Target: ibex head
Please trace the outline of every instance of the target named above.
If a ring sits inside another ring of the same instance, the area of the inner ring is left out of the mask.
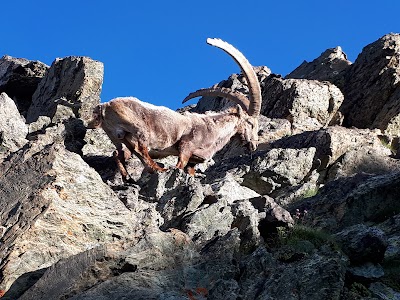
[[[253,117],[255,116],[248,115],[248,113],[244,112],[240,105],[238,105],[238,111],[240,122],[239,121],[237,132],[241,139],[248,147],[250,151],[254,151],[257,149],[258,143],[258,131],[259,133],[258,117]]]
[[[225,88],[220,88],[216,87],[205,89],[201,89],[188,95],[183,101],[183,103],[190,99],[201,96],[214,96],[223,97],[231,100],[238,104],[238,113],[240,121],[239,123],[237,132],[244,142],[248,144],[249,149],[252,151],[256,150],[258,143],[258,120],[261,108],[261,101],[262,101],[260,85],[256,74],[252,66],[242,53],[234,47],[228,43],[219,39],[215,39],[208,38],[207,43],[223,50],[233,58],[240,67],[243,74],[246,78],[249,90],[248,99],[244,94]]]
[[[88,122],[87,128],[91,129],[100,128],[102,123],[103,118],[102,113],[102,105],[100,104],[94,108],[92,113],[92,117],[91,121]]]

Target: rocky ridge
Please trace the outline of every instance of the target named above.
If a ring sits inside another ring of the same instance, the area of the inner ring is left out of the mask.
[[[114,147],[102,130],[87,130],[85,126],[91,109],[99,102],[103,73],[103,64],[86,57],[57,58],[50,68],[42,63],[4,56],[0,61],[0,230],[0,294],[3,299],[274,299],[400,299],[400,201],[399,120],[400,34],[388,34],[364,48],[354,63],[349,62],[341,47],[328,49],[312,62],[305,62],[284,78],[265,67],[255,67],[262,88],[263,104],[260,119],[260,144],[258,150],[250,155],[235,138],[209,162],[199,166],[195,178],[173,168],[162,174],[149,174],[135,157],[129,161],[129,171],[136,184],[123,183],[111,156]],[[224,99],[205,98],[189,110],[200,112],[223,109],[232,104]],[[247,88],[242,75],[234,74],[217,85],[247,93]],[[176,158],[167,158],[159,162],[168,167],[175,165]]]

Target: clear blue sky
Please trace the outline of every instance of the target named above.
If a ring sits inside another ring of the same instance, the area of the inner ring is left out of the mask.
[[[173,108],[181,107],[181,101],[188,93],[197,89],[210,86],[226,78],[232,73],[238,73],[239,69],[228,55],[217,49],[207,45],[205,41],[207,37],[220,37],[240,49],[253,65],[266,65],[275,73],[285,75],[301,64],[303,60],[311,61],[328,48],[341,46],[352,62],[366,45],[391,32],[400,33],[400,0],[364,1],[292,1],[242,0],[220,1],[216,0],[186,1],[158,1],[150,0],[134,1],[74,0],[66,1],[30,0],[12,1],[1,2],[1,27],[0,56],[5,54],[40,61],[50,65],[56,57],[74,56],[88,56],[104,63],[105,68],[102,101],[107,101],[118,96],[134,96],[144,101]]]

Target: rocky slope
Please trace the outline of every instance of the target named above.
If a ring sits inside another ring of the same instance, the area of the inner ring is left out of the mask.
[[[99,102],[103,73],[103,64],[86,57],[69,57],[58,59],[49,67],[41,63],[4,56],[0,62],[0,295],[5,299],[241,299],[400,299],[400,163],[399,159],[400,111],[400,34],[388,34],[364,48],[354,63],[349,62],[340,47],[327,50],[312,62],[305,62],[285,78],[272,73],[266,66],[256,68],[262,87],[263,102],[260,120],[260,147],[250,155],[235,138],[209,162],[199,166],[196,177],[191,177],[173,168],[177,158],[169,158],[159,161],[171,169],[163,174],[148,174],[137,159],[130,159],[129,170],[136,184],[123,184],[111,156],[114,147],[101,130],[86,130],[85,126],[92,108]],[[203,98],[192,111],[222,110],[231,103],[223,99]],[[247,92],[243,76],[235,74],[217,85]]]

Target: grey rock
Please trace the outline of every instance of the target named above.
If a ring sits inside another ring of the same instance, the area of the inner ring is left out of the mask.
[[[312,225],[333,232],[337,232],[344,229],[349,226],[365,223],[371,224],[372,223],[378,224],[396,215],[400,212],[400,207],[398,201],[400,173],[395,172],[381,175],[358,174],[347,178],[343,178],[327,183],[321,188],[316,196],[299,201],[290,205],[288,210],[293,213],[297,208],[301,211],[307,210],[312,221]]]
[[[215,284],[209,292],[209,293],[206,299],[237,299],[237,298],[240,293],[240,288],[238,284],[234,279],[226,280],[219,280],[221,279],[217,280]]]
[[[308,174],[306,178],[298,184],[282,188],[271,193],[271,197],[273,197],[278,204],[284,207],[286,207],[292,203],[299,201],[303,199],[311,197],[316,195],[322,185],[319,181],[320,181],[320,174],[314,169]]]
[[[400,236],[394,236],[389,238],[388,239],[388,246],[386,250],[384,259],[387,261],[395,261],[400,259]]]
[[[399,236],[400,234],[400,214],[395,214],[397,215],[392,216],[384,221],[383,223],[379,224],[379,226],[378,227],[385,232],[385,234],[389,237],[395,236]]]
[[[84,163],[80,156],[65,149],[61,143],[54,143],[54,139],[50,137],[52,133],[58,132],[48,130],[47,134],[33,143],[29,147],[14,154],[7,163],[2,165],[2,180],[1,213],[2,227],[6,229],[1,238],[1,262],[0,266],[3,276],[0,285],[0,289],[8,289],[13,281],[20,275],[48,267],[58,260],[94,247],[100,244],[116,240],[125,240],[134,230],[132,214],[119,200],[112,190],[103,182],[97,172]]]
[[[57,105],[69,106],[73,111],[76,117],[79,117],[86,121],[90,119],[93,107],[100,102],[100,95],[103,78],[103,64],[86,57],[75,57],[71,56],[63,59],[56,59],[53,63],[46,75],[40,83],[32,98],[32,103],[28,111],[27,120],[28,123],[36,121],[38,117],[44,115],[53,118],[57,110]]]
[[[39,117],[36,121],[29,124],[28,125],[28,130],[30,134],[38,132],[38,131],[43,132],[44,132],[46,128],[50,125],[52,121],[50,117],[44,116],[39,116]]]
[[[111,156],[113,151],[116,149],[114,145],[102,129],[94,129],[92,130],[86,130],[86,134],[84,139],[86,143],[82,150],[84,156]]]
[[[265,213],[266,211],[266,217],[265,219],[269,226],[272,224],[275,224],[275,226],[290,226],[294,224],[293,218],[292,217],[288,211],[287,211],[275,202],[272,198],[264,196],[264,197],[257,199],[250,199],[254,206],[255,200],[258,202],[260,201],[258,200],[265,201],[264,208]],[[264,224],[265,226],[265,221]]]
[[[327,256],[315,254],[310,257],[293,265],[290,269],[285,266],[281,266],[277,272],[272,276],[268,278],[264,285],[265,289],[263,293],[261,293],[260,298],[267,296],[277,299],[281,298],[290,299],[339,299],[345,281],[346,261],[339,255],[331,255]],[[297,270],[297,276],[291,275]],[[319,277],[314,275],[319,273]]]
[[[373,282],[369,287],[369,289],[372,293],[375,296],[380,300],[399,300],[400,298],[400,292],[396,291],[391,288],[380,282]]]
[[[242,261],[241,266],[242,273],[239,281],[242,299],[248,300],[249,299],[340,299],[341,291],[344,285],[346,269],[347,264],[346,259],[338,254],[331,253],[327,256],[317,253],[295,263],[289,264],[281,264],[276,261],[271,254],[261,248],[257,250],[247,259]]]
[[[22,296],[17,299],[25,300],[32,299],[59,299],[66,294],[74,285],[78,285],[80,277],[84,275],[85,271],[97,261],[110,255],[105,246],[100,246],[80,253],[67,259],[62,259],[47,269],[42,276],[32,287],[28,287],[28,291],[21,295],[17,295],[17,287],[15,286],[17,283],[16,281],[5,297],[5,299],[13,299],[12,297]],[[62,270],[68,270],[68,272],[62,272]]]
[[[324,81],[329,81],[333,83],[337,77],[338,78],[340,73],[348,68],[352,63],[347,59],[347,55],[343,52],[341,47],[339,46],[337,47],[328,49],[322,53],[319,57],[310,62],[305,61],[298,67],[284,78],[291,78],[306,79]]]
[[[218,180],[214,180],[210,185],[213,195],[219,199],[226,199],[230,205],[236,200],[247,199],[259,196],[259,194],[253,189],[247,187],[242,184],[242,179],[240,175],[243,174],[239,171],[233,170],[229,172],[223,177]]]
[[[340,243],[342,251],[349,257],[351,264],[363,264],[369,262],[376,263],[380,263],[383,261],[385,252],[388,245],[387,237],[385,235],[383,231],[376,227],[369,227],[362,224],[351,226],[335,234],[335,239]]]
[[[368,262],[364,264],[355,266],[350,266],[348,269],[349,274],[351,274],[352,278],[358,282],[362,281],[367,282],[376,281],[381,278],[385,275],[382,266]]]
[[[385,262],[394,262],[400,259],[400,214],[389,218],[385,221],[377,226],[379,228],[384,232],[388,238],[388,246],[385,253]]]
[[[208,241],[212,239],[228,233],[231,228],[234,218],[231,212],[226,199],[219,199],[218,202],[200,207],[197,211],[183,218],[180,226],[181,230],[188,234],[194,242],[200,245],[204,245]]]
[[[214,241],[199,251],[195,249],[188,238],[182,233],[176,230],[166,233],[155,230],[146,233],[146,239],[139,238],[133,244],[118,246],[113,244],[102,249],[94,249],[82,254],[61,261],[46,271],[45,275],[24,294],[23,299],[30,299],[35,294],[37,299],[49,299],[53,295],[55,299],[62,297],[74,299],[124,299],[128,297],[134,299],[186,299],[191,295],[196,295],[196,299],[201,299],[209,292],[215,294],[214,299],[223,299],[217,297],[222,283],[229,283],[234,284],[233,279],[239,272],[238,266],[232,263],[235,259],[238,248],[238,232],[234,230],[219,239]],[[70,275],[68,276],[56,276],[59,271]],[[57,290],[52,290],[51,284],[57,285]],[[112,251],[108,250],[112,246]]]
[[[38,61],[32,61],[22,58],[16,58],[6,55],[0,59],[0,93],[5,92],[15,101],[19,111],[25,117],[32,100],[32,96],[41,80],[45,75],[48,69],[48,66]]]
[[[27,142],[26,138],[28,131],[28,129],[25,123],[24,119],[20,114],[13,100],[6,95],[8,94],[2,93],[0,95],[0,157],[4,157],[10,152],[14,152],[23,147]]]
[[[1,164],[1,187],[0,191],[1,207],[1,224],[2,232],[0,240],[0,268],[2,272],[2,277],[0,285],[0,289],[7,290],[15,279],[20,275],[33,270],[22,267],[20,269],[16,267],[18,264],[11,268],[6,267],[13,262],[14,249],[18,251],[18,241],[32,226],[35,220],[41,216],[47,209],[50,205],[50,199],[44,199],[38,196],[39,191],[45,188],[53,179],[49,172],[53,163],[56,150],[52,147],[47,147],[35,155],[32,155],[29,150],[22,150],[15,154],[5,163]],[[19,253],[14,256],[18,257]]]
[[[160,213],[164,220],[163,228],[169,228],[171,227],[178,228],[181,220],[185,216],[194,212],[204,203],[208,193],[208,189],[200,184],[198,180],[190,180],[190,183],[186,183],[187,174],[181,174],[184,176],[179,176],[180,180],[176,181],[174,186],[169,187],[162,195],[157,202],[157,211]],[[178,171],[173,173],[173,176],[182,172]]]
[[[369,151],[381,156],[381,161],[392,154],[391,150],[382,141],[382,133],[378,130],[359,129],[353,128],[347,128],[339,126],[331,126],[325,129],[321,129],[316,131],[306,132],[283,138],[270,144],[269,148],[285,148],[298,149],[315,147],[316,151],[315,156],[316,169],[320,172],[343,158],[346,153],[354,150],[360,153],[366,153],[362,156],[367,160]],[[383,165],[382,170],[388,170]],[[357,165],[362,169],[362,165]],[[367,167],[362,170],[367,170]]]
[[[371,147],[367,146],[365,147],[361,147],[357,150],[353,149],[345,153],[338,161],[333,164],[328,173],[328,180],[334,180],[343,177],[348,177],[360,173],[365,173],[378,175],[393,172],[400,171],[400,160],[395,159],[388,155],[387,150],[383,148],[383,153],[378,151],[377,147]]]
[[[251,253],[260,243],[262,239],[261,238],[260,231],[258,227],[262,217],[257,209],[253,206],[251,202],[247,200],[241,200],[235,202],[231,207],[231,212],[234,217],[233,221],[231,225],[232,228],[237,228],[240,232],[241,241],[240,250],[241,253]]]
[[[269,194],[274,191],[288,186],[292,186],[297,184],[304,180],[307,175],[312,171],[315,152],[316,152],[316,148],[300,149],[283,149],[275,148],[268,151],[259,153],[258,157],[253,160],[251,168],[243,177],[243,185],[252,189],[262,195]]]

